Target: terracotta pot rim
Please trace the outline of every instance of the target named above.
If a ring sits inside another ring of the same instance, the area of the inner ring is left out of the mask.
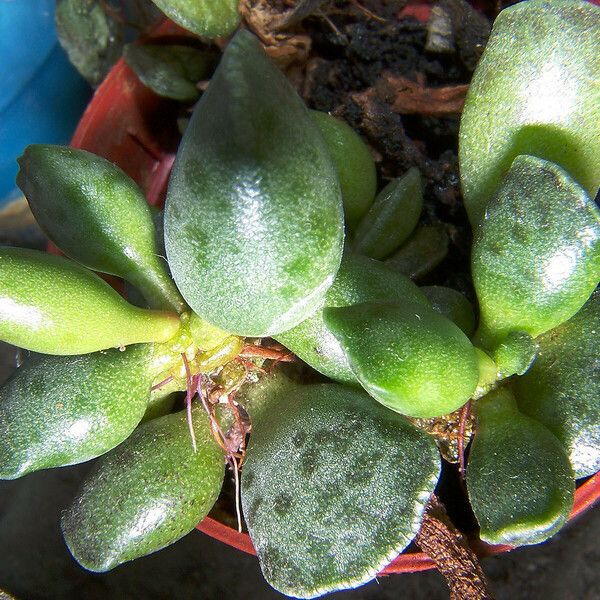
[[[155,109],[158,105],[167,103],[145,88],[121,58],[97,90],[81,119],[71,142],[73,147],[94,151],[98,145],[98,140],[115,133],[114,129],[105,122],[108,114],[112,120],[125,127],[134,144],[113,147],[107,158],[118,164],[142,185],[144,177],[131,166],[131,153],[137,147],[139,152],[145,153],[147,170],[151,176],[144,187],[150,203],[156,205],[163,199],[174,158],[174,154],[159,147],[153,138],[142,113],[147,102]],[[206,517],[196,528],[220,541],[249,554],[257,554],[247,533],[242,533],[210,517]],[[434,562],[423,552],[400,553],[380,574],[385,575],[423,571],[435,568]],[[573,509],[569,517],[571,521],[590,508],[600,499],[600,471],[582,483],[576,491]],[[490,546],[478,540],[472,544],[479,556],[488,556],[511,551],[513,547],[504,545]],[[156,30],[156,36],[181,34],[182,30],[167,21]]]

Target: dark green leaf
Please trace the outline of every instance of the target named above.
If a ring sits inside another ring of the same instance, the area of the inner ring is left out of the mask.
[[[475,232],[472,255],[472,273],[481,311],[480,337],[483,344],[492,347],[512,331],[524,331],[535,337],[559,325],[575,314],[587,300],[600,280],[600,212],[581,187],[561,168],[541,159],[529,156],[521,156],[516,158],[498,193],[488,204],[485,217]]]
[[[540,543],[558,532],[565,523],[573,504],[575,487],[573,473],[567,457],[558,439],[543,425],[519,412],[512,394],[507,390],[498,390],[476,402],[477,430],[470,452],[466,479],[470,503],[480,526],[480,536],[482,540],[492,544],[526,545]]]
[[[324,141],[304,104],[283,75],[269,60],[254,36],[242,30],[229,44],[208,89],[198,104],[181,144],[170,181],[165,212],[165,240],[169,264],[178,287],[193,310],[209,322],[238,335],[267,336],[292,328],[317,310],[332,283],[341,259],[343,239],[343,210],[338,180]]]
[[[293,387],[274,401],[266,418],[255,421],[242,477],[242,503],[246,520],[266,579],[278,591],[295,597],[310,598],[332,591],[354,587],[371,579],[411,542],[418,530],[427,500],[433,491],[439,474],[440,460],[432,438],[414,428],[398,415],[379,406],[363,392],[336,385]]]
[[[115,62],[120,58],[123,42],[123,30],[122,23],[115,17],[113,12],[106,9],[106,5],[97,0],[57,0],[55,16],[56,28],[60,43],[67,53],[71,62],[88,82],[94,86],[99,85]]]
[[[463,294],[451,288],[440,286],[425,286],[420,288],[430,302],[435,310],[453,322],[469,337],[473,334],[475,330],[476,320],[473,307]]]
[[[174,45],[127,44],[124,49],[123,55],[126,62],[132,68],[143,83],[158,95],[183,102],[193,102],[199,97],[200,92],[197,86],[198,82],[208,78],[217,62],[217,55],[188,46]]]

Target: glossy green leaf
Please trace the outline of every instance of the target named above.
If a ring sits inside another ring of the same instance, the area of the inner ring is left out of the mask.
[[[217,62],[217,55],[193,47],[174,44],[167,45],[137,44],[127,44],[124,49],[123,54],[125,61],[145,85],[160,96],[184,102],[193,102],[199,97],[200,91],[197,86],[198,82],[208,78]]]
[[[576,477],[589,476],[600,469],[600,293],[596,291],[583,308],[567,322],[538,338],[539,352],[536,362],[526,375],[515,380],[513,388],[521,411],[542,423],[552,431],[567,449]]]
[[[462,117],[460,131],[460,169],[465,203],[472,225],[477,224],[484,215],[487,204],[516,156],[523,154],[535,155],[559,164],[594,197],[600,184],[600,137],[597,130],[600,117],[600,53],[597,48],[600,37],[600,8],[582,0],[528,0],[503,10],[494,23],[492,34],[472,79]]]
[[[94,458],[110,450],[129,436],[144,415],[150,394],[151,378],[148,368],[152,355],[152,346],[148,344],[129,346],[125,351],[111,350],[76,356],[35,356],[27,360],[0,390],[0,478],[12,479],[40,469],[74,464]]]
[[[479,377],[478,361],[475,349],[462,331],[453,323],[427,306],[406,302],[402,304],[384,304],[368,303],[339,308],[326,308],[324,312],[325,323],[340,342],[352,369],[362,386],[379,402],[397,412],[416,417],[434,417],[452,412],[464,404],[476,389]]]
[[[420,289],[431,303],[433,309],[452,321],[469,337],[475,332],[476,320],[473,307],[464,295],[454,289],[442,286],[423,286]]]
[[[169,18],[186,29],[200,36],[211,38],[229,35],[238,25],[240,18],[238,10],[239,0],[152,0]]]
[[[543,425],[519,412],[512,394],[506,389],[493,392],[476,402],[477,430],[470,450],[466,480],[470,502],[480,526],[480,538],[488,543],[497,544],[523,545],[540,543],[555,534],[564,525],[573,505],[575,488],[573,474],[569,461],[558,439]]]
[[[196,406],[192,412],[198,452],[194,452],[187,423],[185,411],[154,419],[142,425],[122,444],[99,460],[92,472],[88,475],[72,504],[63,514],[61,524],[65,541],[76,560],[86,569],[97,572],[107,571],[124,562],[152,553],[173,543],[194,529],[195,525],[206,515],[218,497],[224,475],[224,456],[211,434],[208,418],[202,407]]]
[[[119,347],[142,342],[163,342],[173,337],[181,326],[178,316],[173,313],[140,309],[129,304],[103,280],[83,267],[65,258],[33,250],[3,247],[0,251],[0,339],[20,347],[47,354],[83,354],[113,347]]]
[[[291,328],[312,314],[321,303],[339,267],[343,241],[343,211],[337,176],[324,142],[306,107],[283,75],[269,60],[255,37],[242,30],[229,44],[207,91],[199,102],[181,144],[170,181],[165,212],[165,237],[167,254],[174,278],[185,299],[194,311],[211,323],[237,335],[269,336]]]
[[[524,331],[535,337],[557,326],[575,314],[587,300],[600,280],[600,212],[581,187],[559,167],[541,159],[529,156],[520,156],[515,161],[497,194],[488,205],[485,218],[475,232],[472,255],[472,273],[481,311],[480,337],[484,345],[493,345],[513,330]]]
[[[347,306],[368,301],[405,301],[428,305],[425,297],[411,280],[380,262],[357,254],[346,253],[334,281],[325,298],[325,307]],[[340,343],[328,329],[323,319],[323,308],[294,328],[276,336],[277,340],[318,371],[335,380],[352,385],[358,384],[356,377],[352,371]]]
[[[373,202],[376,193],[377,179],[375,164],[369,148],[357,133],[346,123],[327,113],[316,111],[311,111],[311,115],[319,128],[335,166],[339,178],[344,206],[345,220],[347,226],[350,230],[354,230]]]
[[[91,269],[121,277],[138,287],[152,307],[174,309],[180,311],[183,307],[183,301],[167,272],[164,259],[160,258],[152,212],[141,191],[134,181],[119,168],[105,159],[85,151],[62,146],[42,145],[29,145],[19,161],[20,169],[17,180],[38,223],[49,237],[65,254]]]
[[[436,484],[440,469],[440,458],[432,438],[408,424],[402,417],[379,406],[364,392],[337,385],[297,386],[272,400],[266,418],[255,421],[242,476],[242,504],[246,521],[266,580],[279,592],[296,597],[311,598],[336,590],[351,588],[370,580],[409,544],[418,531],[426,503]]]
[[[421,213],[423,202],[421,177],[418,168],[412,167],[401,177],[391,181],[378,195],[374,203],[359,224],[354,237],[353,248],[356,252],[369,256],[376,259],[381,259],[398,249],[410,236],[418,222]]]
[[[387,265],[413,279],[418,279],[431,271],[442,262],[448,253],[449,243],[449,237],[443,224],[428,225],[417,228],[413,234],[398,251],[384,261]]]
[[[84,78],[93,86],[98,86],[110,69],[120,57],[123,41],[124,27],[113,10],[105,4],[96,0],[56,0],[55,21],[57,34],[61,45],[68,55],[70,61]]]

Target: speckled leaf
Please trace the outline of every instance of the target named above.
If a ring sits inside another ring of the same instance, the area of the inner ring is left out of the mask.
[[[119,276],[138,287],[153,308],[183,309],[183,301],[167,272],[166,264],[160,256],[152,211],[136,183],[118,167],[103,158],[82,150],[61,146],[35,144],[28,147],[19,161],[20,169],[17,180],[38,223],[53,242],[67,255],[90,269]]]
[[[266,579],[278,591],[295,597],[310,598],[332,591],[355,587],[371,579],[411,542],[418,530],[425,505],[435,487],[440,468],[439,455],[431,438],[414,428],[398,415],[379,406],[364,392],[332,384],[295,387],[278,398],[280,405],[255,423],[242,476],[242,501],[244,513]]]
[[[423,202],[421,177],[418,168],[412,167],[403,176],[391,181],[378,195],[375,201],[358,226],[354,238],[353,247],[356,252],[361,253],[376,259],[381,259],[395,251],[404,243],[411,234],[418,222],[421,213]]]
[[[211,38],[228,35],[237,27],[240,17],[238,10],[239,0],[152,0],[169,18],[186,29],[200,36]]]
[[[600,212],[581,187],[561,168],[541,159],[529,156],[519,156],[515,160],[496,196],[489,203],[484,218],[475,232],[472,255],[472,272],[481,312],[480,338],[484,345],[492,346],[513,330],[524,331],[535,337],[559,325],[575,314],[587,300],[600,280]]]
[[[33,250],[17,248],[1,248],[0,253],[0,339],[23,348],[47,354],[83,354],[109,348],[144,342],[165,342],[177,333],[181,323],[175,313],[140,309],[128,303],[104,281],[87,269],[65,258]]]
[[[495,21],[491,36],[474,74],[461,120],[459,152],[461,177],[466,208],[473,225],[477,224],[485,213],[486,206],[516,156],[522,154],[532,154],[559,164],[594,197],[600,183],[600,137],[597,130],[600,117],[600,53],[597,48],[600,37],[600,8],[590,2],[567,0],[529,0],[504,9]]]
[[[482,540],[492,544],[526,545],[540,543],[558,532],[565,523],[573,505],[575,488],[573,472],[561,443],[545,426],[519,412],[513,396],[507,389],[491,392],[476,403],[477,429],[470,451],[466,479],[470,503],[480,526],[480,536]]]
[[[363,387],[377,400],[392,410],[415,417],[434,417],[452,412],[464,404],[475,390],[479,379],[478,361],[475,349],[467,337],[455,324],[427,306],[406,302],[401,304],[367,303],[337,308],[326,308],[324,312],[325,323],[341,344],[352,370]]]
[[[431,303],[433,308],[438,312],[458,325],[469,338],[475,330],[476,320],[473,307],[464,295],[454,289],[442,286],[423,286],[420,289]]]
[[[368,147],[358,134],[346,123],[327,113],[311,110],[311,114],[322,134],[336,169],[340,183],[343,201],[346,226],[351,230],[355,229],[360,221],[371,205],[375,197],[377,182],[377,176],[374,160]]]
[[[193,310],[208,321],[237,335],[268,336],[292,328],[313,313],[321,303],[339,267],[343,241],[343,213],[340,189],[334,167],[320,132],[303,103],[284,76],[269,60],[255,37],[241,30],[229,44],[207,91],[197,105],[180,147],[170,181],[165,212],[165,243],[170,266],[178,287]]]
[[[197,82],[208,78],[217,61],[217,55],[193,47],[173,44],[166,45],[138,44],[127,44],[124,49],[123,55],[126,62],[134,71],[143,83],[158,95],[183,102],[192,102],[199,97],[200,91],[197,86]]]
[[[12,479],[40,469],[68,465],[85,461],[105,453],[127,438],[142,419],[150,394],[151,378],[148,367],[152,354],[152,346],[147,344],[128,346],[125,351],[112,350],[77,356],[36,356],[28,359],[0,390],[0,478]]]
[[[547,426],[565,446],[577,477],[589,476],[600,470],[600,291],[596,291],[583,308],[567,322],[538,338],[539,352],[536,362],[526,375],[515,380],[514,387],[520,410]]]
[[[151,420],[141,426],[122,444],[101,459],[84,481],[78,494],[72,504],[63,514],[61,523],[65,541],[76,560],[88,570],[99,572],[107,571],[124,562],[152,553],[171,544],[190,532],[208,512],[218,497],[224,475],[224,456],[211,434],[208,418],[202,407],[198,406],[192,411],[198,451],[194,452],[184,411]]]
[[[123,42],[123,26],[111,11],[107,9],[105,4],[96,0],[56,0],[55,23],[58,36],[61,45],[68,54],[69,59],[85,79],[93,86],[99,85],[114,63],[119,59]]]
[[[366,257],[348,252],[344,256],[339,270],[334,281],[325,298],[325,307],[345,306],[368,301],[405,301],[428,304],[425,297],[411,280],[380,262]],[[276,336],[277,340],[318,371],[335,380],[357,386],[357,380],[349,365],[340,343],[328,329],[323,319],[323,309],[319,309],[314,315],[294,328]]]

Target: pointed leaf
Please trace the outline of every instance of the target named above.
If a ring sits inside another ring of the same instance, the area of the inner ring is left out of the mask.
[[[278,398],[279,403],[266,419],[255,421],[242,476],[242,505],[252,540],[256,548],[265,579],[279,592],[301,598],[311,598],[336,590],[351,588],[370,580],[412,541],[419,528],[425,505],[436,484],[440,468],[439,455],[432,439],[406,422],[402,417],[379,406],[363,392],[336,385],[299,386]]]
[[[63,514],[61,522],[64,538],[73,556],[83,567],[96,572],[107,571],[124,562],[152,553],[173,543],[191,531],[208,512],[218,497],[224,475],[224,456],[211,434],[208,417],[201,407],[197,406],[192,413],[198,452],[193,451],[185,411],[152,420],[139,427],[125,442],[99,460],[94,469],[87,477],[73,503]]]
[[[66,254],[91,269],[124,278],[140,289],[153,308],[183,309],[183,301],[168,274],[164,260],[159,257],[158,244],[151,210],[138,186],[121,169],[104,159],[85,151],[66,147],[39,144],[29,146],[19,161],[20,167],[17,182],[27,198],[36,220],[51,240]]]
[[[185,299],[195,312],[213,324],[238,335],[267,336],[289,329],[311,315],[320,304],[338,269],[342,251],[343,235],[342,203],[337,176],[323,140],[306,107],[285,78],[269,60],[254,36],[242,30],[229,44],[208,89],[195,110],[180,147],[169,186],[165,215],[165,237],[167,253],[174,278]]]
[[[229,35],[238,25],[240,18],[238,10],[239,0],[152,0],[169,18],[186,29],[200,36],[211,38]]]
[[[573,473],[567,457],[558,439],[543,425],[519,412],[512,394],[507,390],[498,390],[476,402],[477,430],[470,452],[466,480],[470,502],[480,526],[480,536],[482,540],[492,544],[526,545],[540,543],[555,534],[564,525],[573,505],[575,488]]]
[[[193,47],[174,44],[167,45],[137,44],[127,44],[124,49],[123,55],[126,62],[144,84],[160,96],[184,102],[193,102],[199,97],[200,91],[197,86],[198,82],[208,78],[217,62],[217,55]]]
[[[485,217],[475,233],[472,255],[472,273],[481,311],[481,340],[489,346],[514,330],[524,331],[535,337],[559,325],[575,314],[587,300],[600,280],[600,212],[581,187],[560,168],[544,160],[529,156],[519,156],[515,161],[497,194],[488,205]]]
[[[86,461],[105,453],[127,438],[142,419],[149,399],[151,382],[147,367],[152,355],[152,346],[147,344],[128,346],[125,351],[113,350],[76,356],[34,356],[20,367],[0,390],[0,478],[12,479],[40,469],[68,465]]]
[[[597,84],[600,74],[600,54],[597,49],[600,36],[600,8],[590,2],[570,1],[529,0],[504,9],[495,21],[490,39],[478,64],[470,86],[461,122],[459,152],[461,177],[464,199],[471,222],[474,226],[483,218],[487,204],[516,156],[523,154],[535,155],[561,165],[593,197],[600,184],[600,137],[597,130],[600,117],[600,90]]]
[[[411,280],[380,262],[366,257],[346,252],[332,286],[327,293],[324,307],[346,306],[369,301],[407,301],[428,305],[427,300]],[[294,328],[276,336],[277,340],[318,371],[333,379],[353,385],[359,384],[352,371],[340,343],[328,329],[323,319],[323,307],[311,317]]]
[[[413,167],[401,177],[391,181],[378,195],[374,203],[359,224],[354,239],[353,247],[356,252],[369,256],[376,259],[381,259],[395,251],[408,239],[418,222],[421,213],[423,202],[421,177],[418,169]]]
[[[324,312],[325,323],[340,342],[352,369],[362,386],[377,400],[392,410],[415,417],[434,417],[452,412],[461,406],[470,398],[476,387],[479,379],[478,361],[475,349],[462,331],[453,323],[427,306],[407,302],[400,304],[383,304],[368,303],[339,308],[326,308]]]
[[[0,339],[23,348],[47,354],[83,354],[109,348],[144,342],[160,342],[170,340],[177,332],[181,324],[176,314],[140,309],[129,304],[103,280],[83,267],[67,259],[32,250],[3,247],[0,251]]]
[[[536,362],[526,375],[515,380],[514,387],[520,410],[542,423],[551,430],[566,448],[577,477],[590,476],[600,469],[600,291],[596,291],[584,307],[566,323],[538,338],[539,352]]]

